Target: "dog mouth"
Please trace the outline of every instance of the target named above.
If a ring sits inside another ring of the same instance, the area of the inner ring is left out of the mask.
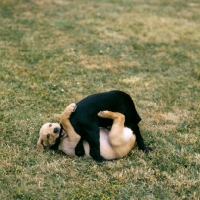
[[[64,129],[63,129],[60,134],[60,138],[61,138],[67,135],[67,134]]]
[[[60,124],[61,128],[60,127],[59,138],[61,138],[67,135],[66,131],[64,130],[62,124]]]

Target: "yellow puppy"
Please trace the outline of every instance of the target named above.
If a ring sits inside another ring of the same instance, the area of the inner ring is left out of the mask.
[[[131,129],[124,127],[125,118],[123,114],[116,112],[106,111],[102,111],[98,113],[99,117],[105,118],[109,118],[113,120],[113,124],[110,131],[104,128],[100,128],[100,153],[104,158],[108,160],[112,159],[121,158],[127,155],[134,146],[136,138]],[[66,107],[66,108],[62,114],[61,113],[60,121],[63,126],[64,130],[66,130],[61,133],[62,137],[58,149],[71,156],[75,156],[75,148],[81,137],[76,133],[69,120],[71,114],[76,108],[76,104],[73,103]],[[43,149],[43,145],[46,146],[52,146],[55,142],[58,137],[59,137],[59,133],[61,129],[60,125],[56,123],[45,123],[40,130],[40,137],[37,144],[38,150]],[[85,141],[83,143],[84,148],[85,152],[84,158],[91,158],[89,151],[89,144]],[[55,127],[58,132],[58,133],[55,133]]]
[[[60,125],[57,123],[45,123],[41,128],[39,134],[39,138],[37,142],[37,149],[39,150],[43,150],[44,148],[44,146],[53,146],[51,145],[55,144],[56,139],[59,137],[59,133],[61,129]]]

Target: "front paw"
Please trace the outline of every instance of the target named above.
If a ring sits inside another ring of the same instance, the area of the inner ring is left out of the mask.
[[[37,150],[40,151],[44,150],[44,146],[41,144],[37,144]]]
[[[70,117],[70,116],[73,111],[74,113],[77,107],[75,103],[72,103],[70,104],[66,107],[65,111],[64,111],[67,116]]]

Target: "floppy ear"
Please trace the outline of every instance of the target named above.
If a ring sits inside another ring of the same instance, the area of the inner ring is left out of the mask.
[[[37,142],[37,150],[43,150],[44,148],[43,144],[42,146],[42,141],[43,141],[41,137],[40,136]]]

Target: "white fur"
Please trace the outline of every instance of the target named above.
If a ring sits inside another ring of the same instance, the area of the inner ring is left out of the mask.
[[[109,141],[109,130],[108,130],[104,128],[100,128],[100,153],[104,158],[109,159],[114,159],[117,157],[116,154],[115,150],[114,150]],[[75,145],[70,142],[69,142],[67,138],[63,138],[58,148],[68,155],[73,156],[75,156]],[[129,142],[133,138],[133,134],[132,130],[126,127],[124,127],[123,134],[123,138],[122,145],[123,145]],[[91,158],[90,154],[89,153],[89,147],[90,149],[88,142],[84,140],[83,142],[84,150],[85,148],[85,153],[84,157],[87,158]]]

